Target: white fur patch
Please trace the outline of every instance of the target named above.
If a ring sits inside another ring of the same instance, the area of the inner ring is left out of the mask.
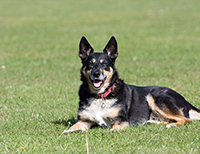
[[[116,116],[116,113],[117,115],[119,111],[119,107],[113,107],[113,104],[118,100],[116,99],[101,99],[89,98],[88,101],[90,105],[85,108],[84,110],[79,113],[80,117],[86,118],[96,123],[101,126],[103,125],[107,126],[111,126],[112,122],[108,119],[110,118],[112,119],[113,117],[111,116]]]
[[[193,110],[189,110],[189,116],[191,120],[200,120],[200,113],[196,112],[198,111]]]

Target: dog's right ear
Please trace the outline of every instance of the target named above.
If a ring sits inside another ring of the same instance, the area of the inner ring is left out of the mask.
[[[79,57],[80,57],[82,61],[86,60],[91,53],[93,53],[94,50],[93,49],[85,37],[83,36],[80,41],[79,48]]]

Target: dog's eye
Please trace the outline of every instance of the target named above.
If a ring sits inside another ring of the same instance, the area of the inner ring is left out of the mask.
[[[102,67],[106,67],[107,65],[106,61],[105,63],[104,61],[102,64],[101,62]]]
[[[90,60],[89,65],[90,67],[94,65],[95,64],[91,61]]]

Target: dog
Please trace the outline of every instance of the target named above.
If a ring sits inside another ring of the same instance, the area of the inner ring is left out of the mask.
[[[172,126],[177,126],[189,123],[193,120],[200,120],[200,110],[195,107],[185,100],[185,98],[175,91],[166,87],[150,86],[142,87],[126,84],[123,80],[119,78],[118,73],[115,67],[115,61],[118,56],[118,47],[117,42],[114,36],[111,37],[104,49],[102,53],[95,52],[85,37],[83,36],[80,41],[79,48],[79,56],[82,62],[81,75],[81,79],[82,83],[79,90],[79,106],[77,115],[78,119],[76,123],[62,133],[68,133],[76,131],[84,131],[95,125],[98,125],[104,128],[111,128],[111,131],[115,130],[119,130],[140,124],[150,123],[165,124],[168,128]]]

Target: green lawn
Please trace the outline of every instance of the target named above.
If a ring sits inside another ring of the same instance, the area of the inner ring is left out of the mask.
[[[200,0],[169,0],[165,1],[155,0],[129,0],[125,1],[119,0],[74,0],[42,0],[0,0],[0,131],[0,153],[86,153],[86,132],[69,134],[60,136],[61,132],[69,127],[76,119],[78,104],[78,91],[80,83],[80,72],[81,62],[78,56],[78,45],[81,37],[85,35],[96,51],[101,51],[113,34],[116,38],[119,46],[119,55],[116,64],[120,77],[130,84],[141,85],[156,85],[174,88],[196,107],[200,108],[200,53],[199,49],[200,39]],[[196,121],[192,124],[168,129],[162,125],[153,125],[139,126],[117,132],[111,132],[107,129],[95,128],[87,132],[89,153],[168,153],[189,153],[193,154],[200,153],[200,122]]]

